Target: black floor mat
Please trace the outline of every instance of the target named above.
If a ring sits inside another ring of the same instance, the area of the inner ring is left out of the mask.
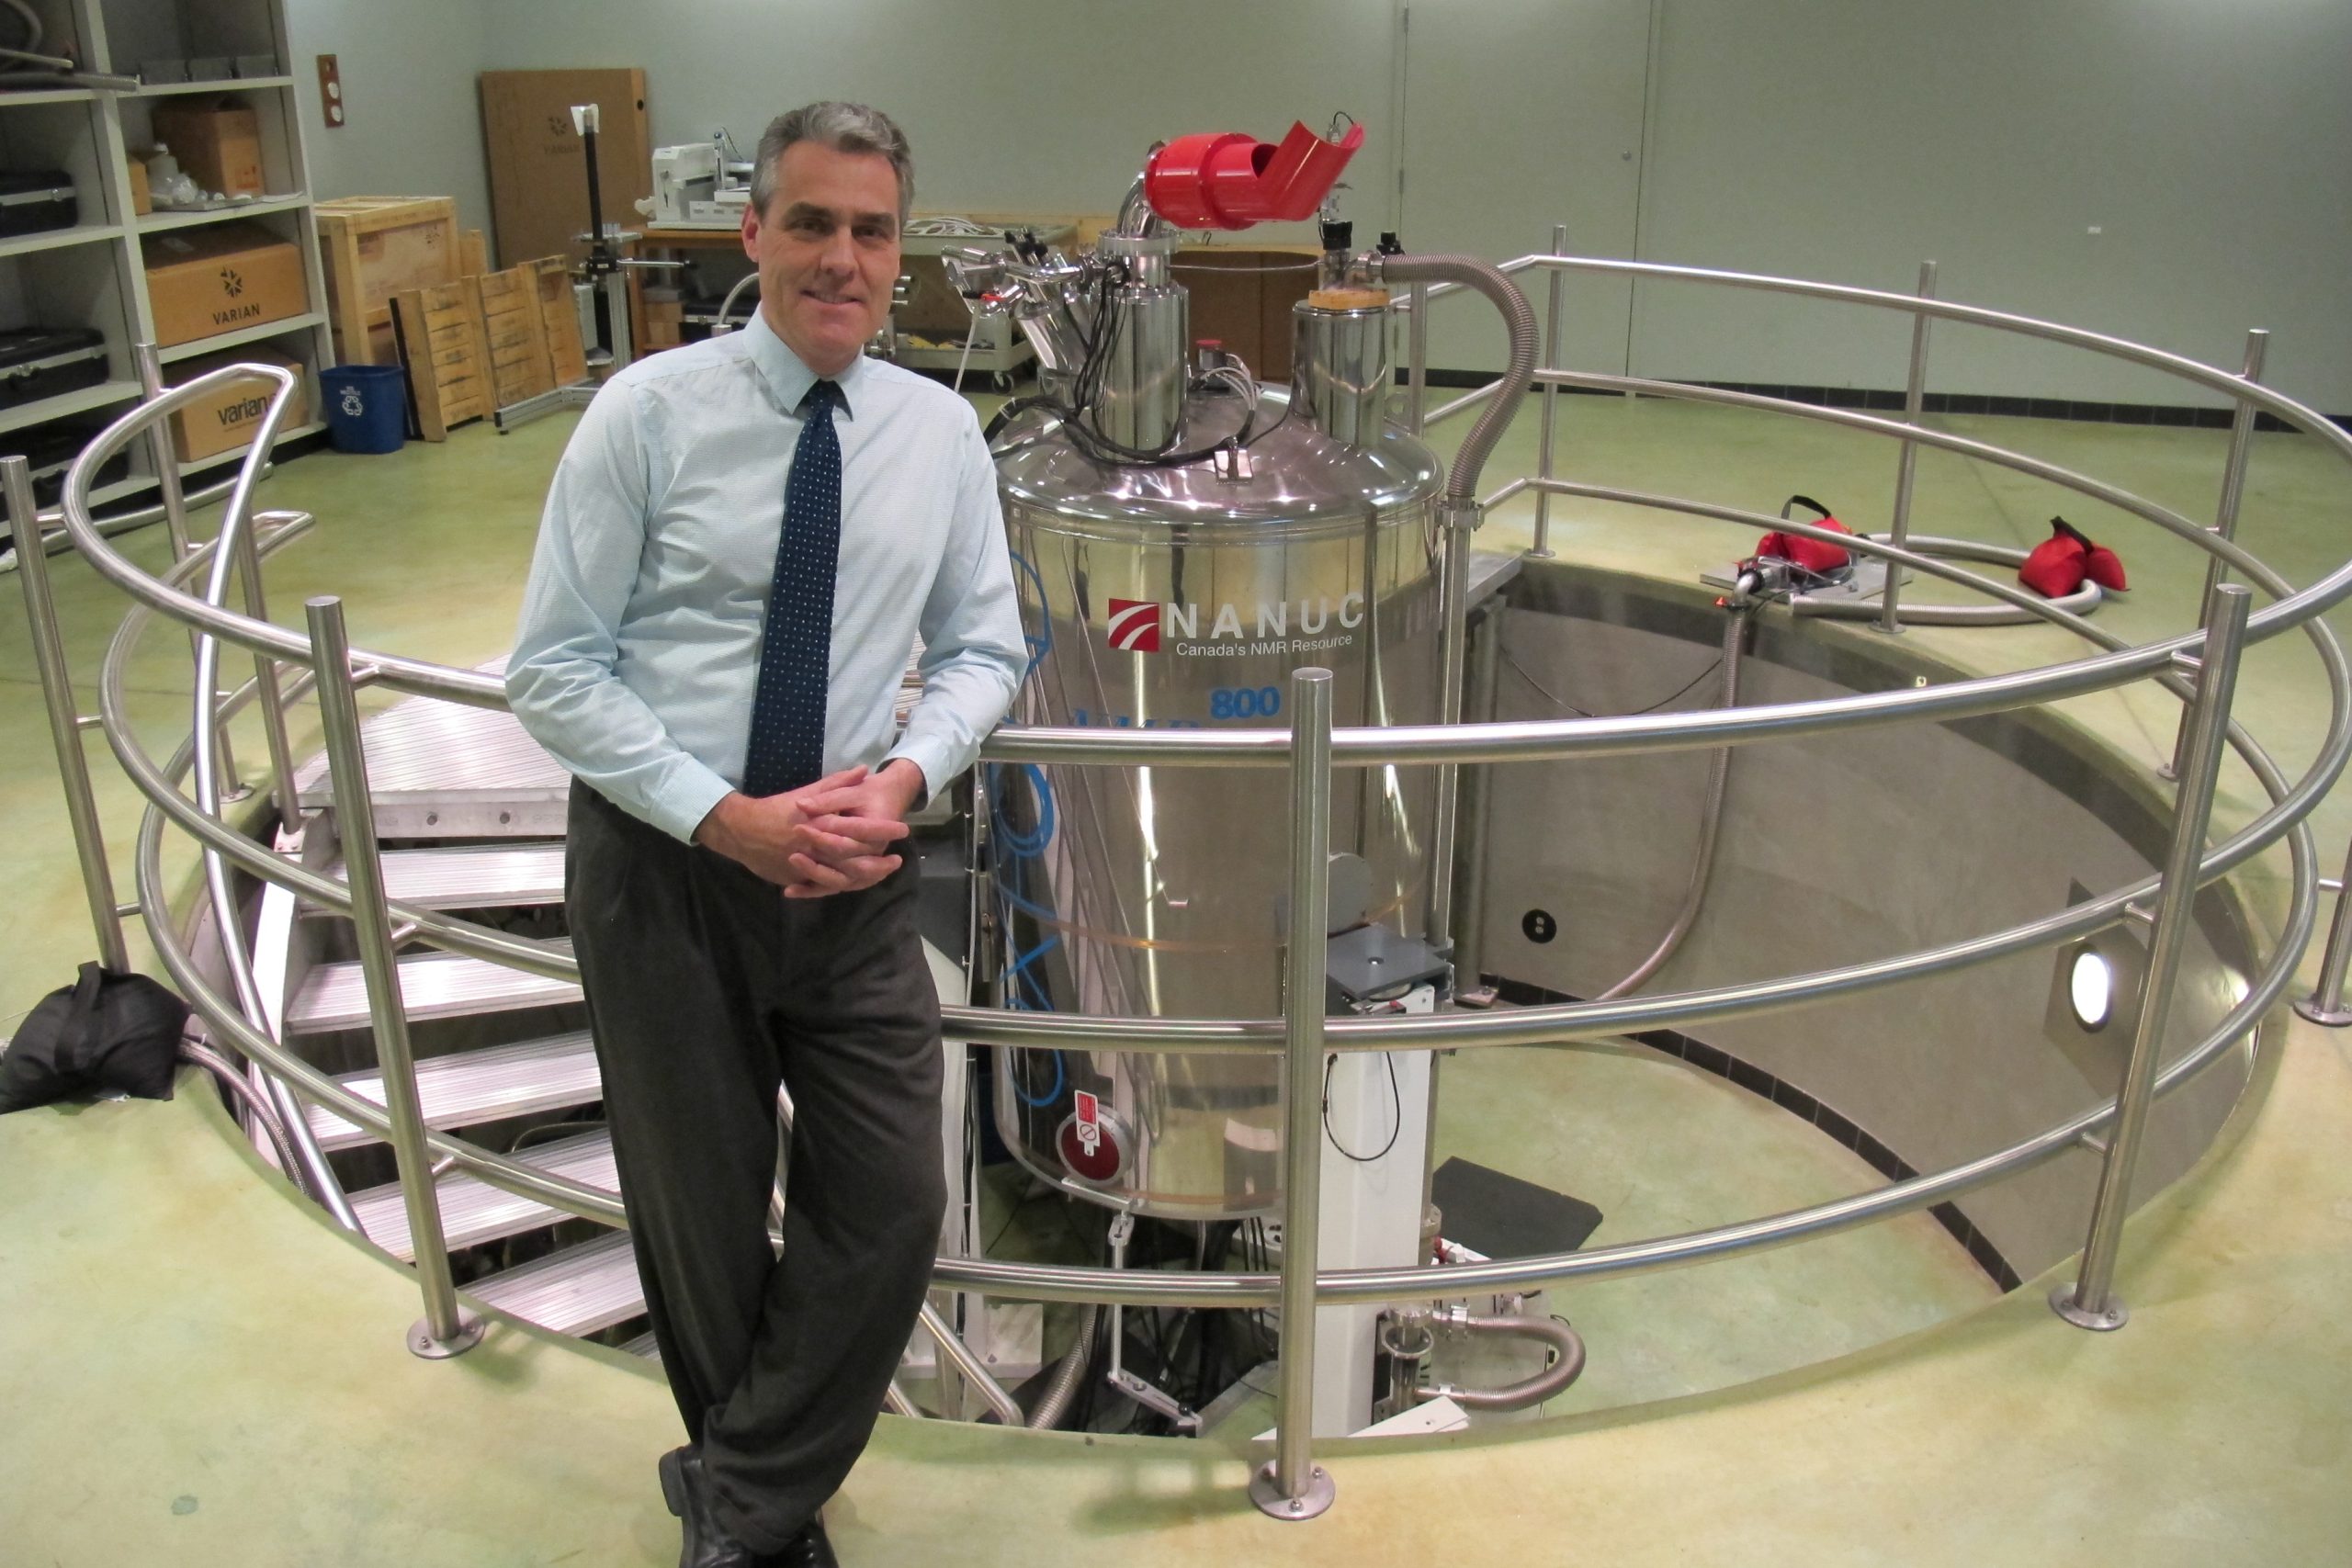
[[[1455,1156],[1445,1161],[1433,1175],[1432,1200],[1442,1213],[1443,1238],[1490,1258],[1504,1259],[1578,1250],[1602,1222],[1602,1212],[1582,1201]]]

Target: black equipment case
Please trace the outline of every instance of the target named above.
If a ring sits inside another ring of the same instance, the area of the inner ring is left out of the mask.
[[[103,383],[107,378],[107,355],[102,333],[93,327],[52,328],[31,327],[0,332],[0,408],[14,408]]]
[[[28,173],[0,172],[0,236],[15,236],[73,227],[78,220],[78,198],[70,175],[60,169]]]

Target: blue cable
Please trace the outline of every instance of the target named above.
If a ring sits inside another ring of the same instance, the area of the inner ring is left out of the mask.
[[[1041,768],[1035,764],[1020,764],[1022,771],[1026,774],[1037,802],[1037,823],[1026,833],[1014,832],[1003,815],[1002,767],[994,767],[990,782],[991,817],[996,841],[1015,859],[1032,859],[1042,853],[1052,839],[1057,820],[1053,792]]]
[[[1013,1006],[1023,1010],[1053,1010],[1049,1004],[1042,1008],[1035,1006],[1021,995],[1020,987],[1035,984],[1035,977],[1023,972],[1058,943],[1058,935],[1050,935],[1035,948],[1018,959],[1005,973],[1005,977],[1015,982],[1015,992],[1008,998]],[[1032,1097],[1022,1086],[1017,1077],[1011,1081],[1013,1092],[1023,1103],[1033,1108],[1046,1107],[1057,1100],[1064,1086],[1065,1073],[1061,1052],[1051,1052],[1056,1076],[1052,1088],[1041,1097]]]
[[[1035,587],[1039,612],[1040,632],[1034,637],[1024,633],[1024,643],[1031,653],[1024,679],[1052,649],[1051,618],[1042,578],[1034,566],[1017,552],[1010,553],[1011,562],[1024,574]]]

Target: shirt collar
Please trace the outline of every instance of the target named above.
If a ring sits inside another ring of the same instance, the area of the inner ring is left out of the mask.
[[[797,416],[811,387],[820,378],[775,332],[763,314],[755,310],[742,332],[752,359],[784,412]],[[840,392],[839,412],[852,418],[867,363],[862,353],[841,373],[831,378]]]

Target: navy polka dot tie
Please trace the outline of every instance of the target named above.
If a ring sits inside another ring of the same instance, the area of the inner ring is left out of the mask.
[[[822,776],[830,664],[830,641],[841,523],[841,455],[831,413],[841,396],[832,381],[818,380],[802,404],[803,423],[788,476],[784,518],[765,622],[742,788],[747,795],[764,796],[804,786]]]

